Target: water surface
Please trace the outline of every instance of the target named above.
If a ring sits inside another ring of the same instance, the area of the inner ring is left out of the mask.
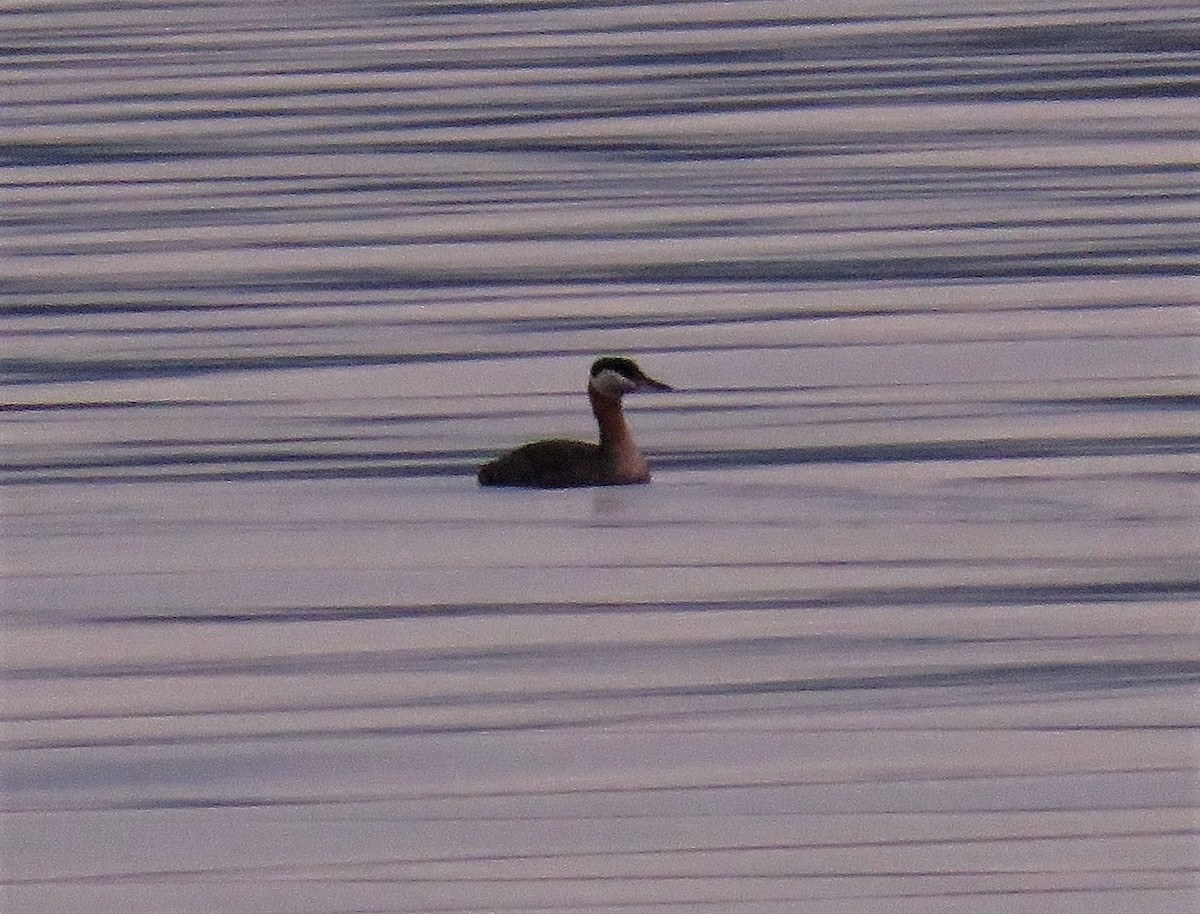
[[[1198,892],[1196,341],[1200,15],[1189,4],[1117,2],[1083,12],[1035,2],[640,4],[214,3],[27,5],[6,13],[0,159],[4,724],[0,859],[3,907],[24,912],[581,912],[743,914],[911,912],[1187,912]],[[582,383],[597,352],[629,353],[678,392],[630,401],[630,419],[656,473],[648,487],[537,493],[477,489],[474,466],[531,436],[592,434]]]

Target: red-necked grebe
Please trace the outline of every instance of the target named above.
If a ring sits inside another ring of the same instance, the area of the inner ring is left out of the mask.
[[[483,465],[477,474],[480,485],[549,488],[599,486],[645,483],[650,480],[650,468],[635,444],[622,411],[623,394],[642,391],[670,391],[672,387],[646,375],[633,360],[621,357],[601,357],[592,364],[588,384],[588,396],[599,427],[599,444],[563,439],[542,440],[523,445]]]

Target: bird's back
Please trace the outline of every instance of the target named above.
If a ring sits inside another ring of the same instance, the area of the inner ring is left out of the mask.
[[[550,439],[527,444],[481,466],[477,476],[481,485],[554,488],[619,484],[615,471],[597,444],[563,439]]]

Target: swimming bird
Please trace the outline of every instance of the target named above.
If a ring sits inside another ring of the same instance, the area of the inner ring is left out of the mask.
[[[593,412],[599,425],[599,444],[557,438],[525,444],[481,466],[477,475],[480,485],[549,488],[600,486],[646,483],[650,480],[650,468],[635,444],[622,411],[623,394],[641,391],[670,391],[672,387],[647,375],[629,358],[608,356],[599,358],[591,365],[587,389]]]

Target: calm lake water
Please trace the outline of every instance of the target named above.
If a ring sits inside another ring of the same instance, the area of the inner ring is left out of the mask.
[[[1200,513],[1197,509],[1200,217],[1200,10],[1192,3],[1114,2],[1081,11],[1043,2],[784,3],[90,2],[7,7],[0,97],[0,336],[3,340],[3,804],[0,808],[0,909],[25,914],[425,914],[455,912],[666,914],[1185,914],[1200,898]],[[475,465],[529,437],[594,433],[583,390],[589,361],[603,352],[629,353],[678,391],[629,401],[630,420],[656,474],[650,486],[545,493],[478,489]]]

